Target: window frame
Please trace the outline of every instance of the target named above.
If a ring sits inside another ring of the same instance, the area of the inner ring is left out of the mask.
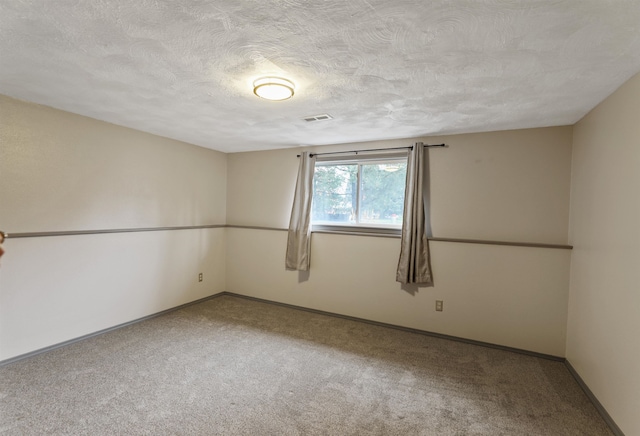
[[[408,159],[408,152],[393,150],[393,152],[379,152],[375,154],[355,154],[351,156],[318,156],[315,166],[357,165],[356,202],[355,210],[356,219],[360,220],[360,214],[363,165],[372,164],[407,163]],[[334,224],[326,221],[313,222],[313,217],[312,215],[311,227],[313,232],[340,234],[351,234],[399,237],[402,230],[402,223],[397,225],[389,224],[361,223],[349,223],[339,222]],[[404,209],[403,211],[403,222],[404,220]]]

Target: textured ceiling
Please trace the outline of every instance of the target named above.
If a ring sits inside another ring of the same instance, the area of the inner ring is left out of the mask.
[[[92,0],[0,0],[0,93],[133,128],[227,152],[445,134],[573,124],[640,69],[640,0],[533,0],[511,1],[485,0],[212,0]],[[292,79],[297,86],[295,98],[281,102],[267,102],[252,95],[251,81],[268,73]],[[334,120],[308,123],[302,117],[330,113]]]

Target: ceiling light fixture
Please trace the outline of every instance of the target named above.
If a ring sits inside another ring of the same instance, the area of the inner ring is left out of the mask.
[[[294,94],[295,85],[289,80],[277,77],[264,77],[254,81],[254,94],[265,99],[275,101],[282,101],[291,98]]]

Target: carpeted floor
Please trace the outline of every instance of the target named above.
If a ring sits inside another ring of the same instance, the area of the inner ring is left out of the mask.
[[[612,434],[562,363],[278,306],[230,296],[223,296],[27,359],[0,367],[0,435],[463,435],[608,435]]]

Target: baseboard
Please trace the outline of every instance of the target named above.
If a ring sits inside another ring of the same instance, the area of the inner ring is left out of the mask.
[[[171,308],[146,316],[101,330],[85,335],[0,361],[0,366],[4,366],[24,359],[100,335],[171,312],[221,296],[229,296],[246,299],[319,314],[395,329],[459,342],[517,353],[560,362],[565,362],[565,358],[557,356],[479,341],[448,335],[381,322],[304,307],[225,291]]]
[[[324,315],[385,327],[433,337],[506,351],[565,363],[568,370],[612,431],[617,436],[626,436],[618,426],[567,359],[557,356],[479,341],[422,330],[369,320],[290,304],[224,291],[190,302],[124,323],[59,343],[7,359],[0,362],[0,367],[7,365],[78,342],[169,313],[199,303],[223,296],[228,296],[250,300]]]
[[[221,294],[231,296],[285,307],[330,316],[390,328],[423,335],[465,343],[490,348],[522,354],[554,361],[565,362],[565,358],[563,357],[541,353],[505,346],[443,334],[386,323],[330,312],[293,305],[255,297],[248,296],[226,291]]]
[[[171,308],[149,315],[88,334],[36,350],[7,359],[0,361],[0,367],[10,364],[47,352],[78,342],[107,333],[121,328],[147,320],[199,303],[222,296],[226,292],[222,292]]]
[[[596,409],[615,436],[625,436],[624,434],[597,398],[591,391],[566,358],[510,347],[478,341],[416,329],[399,326],[335,313],[288,304],[265,299],[238,294],[226,291],[221,294],[285,307],[293,309],[351,320],[384,327],[450,340],[480,346],[512,352],[564,363],[581,388],[585,393]]]
[[[568,360],[565,360],[565,364],[571,374],[590,400],[598,412],[610,428],[613,433],[617,436],[625,436],[622,431],[597,398],[593,393]]]

